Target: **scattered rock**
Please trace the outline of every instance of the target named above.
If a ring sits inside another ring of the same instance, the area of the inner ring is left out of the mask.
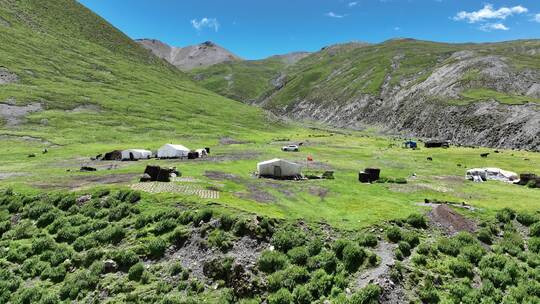
[[[83,205],[84,204],[92,199],[92,195],[88,194],[88,195],[81,196],[76,199],[76,203],[79,205]]]
[[[93,167],[86,166],[82,166],[80,169],[81,172],[92,172],[97,171],[97,169]]]
[[[433,158],[431,157],[427,157],[428,162],[429,161],[433,161]]]
[[[118,266],[116,262],[110,259],[104,261],[104,272],[107,273],[112,273],[117,271],[118,270]]]

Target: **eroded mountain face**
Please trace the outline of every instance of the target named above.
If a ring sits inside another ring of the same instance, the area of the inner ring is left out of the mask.
[[[227,50],[214,43],[209,41],[200,44],[182,48],[172,47],[158,40],[152,39],[141,39],[135,41],[147,49],[151,50],[155,55],[167,61],[182,70],[190,70],[195,68],[211,66],[212,65],[225,62],[240,61],[241,58]]]
[[[426,138],[441,138],[450,140],[457,144],[540,150],[540,58],[538,54],[540,44],[539,40],[473,45],[452,45],[403,39],[390,41],[378,45],[348,44],[326,48],[300,60],[295,64],[275,72],[273,76],[266,79],[271,87],[255,101],[240,98],[241,101],[257,104],[278,114],[296,119],[315,120],[342,127],[359,128],[375,125],[389,131]],[[216,90],[215,72],[219,66],[208,68],[208,73],[213,73],[212,85],[207,88]],[[227,84],[234,89],[234,79],[240,77],[229,70]],[[201,83],[205,86],[205,70],[196,72]],[[230,97],[241,96],[239,92],[232,92]]]

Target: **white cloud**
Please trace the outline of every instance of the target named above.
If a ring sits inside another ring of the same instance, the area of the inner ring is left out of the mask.
[[[506,31],[510,29],[502,23],[486,23],[488,24],[483,24],[480,28],[481,30],[489,32],[493,30],[502,30]]]
[[[327,16],[333,18],[342,18],[346,16],[347,15],[343,15],[337,14],[333,12],[329,12],[325,14]]]
[[[348,5],[349,7],[353,7],[358,5],[358,2],[356,1],[352,1],[354,2],[349,2]]]
[[[535,15],[534,21],[538,22],[539,24],[540,22],[540,13],[539,13]]]
[[[400,31],[401,29],[402,28],[395,26],[397,27],[394,27],[395,32],[396,31]]]
[[[502,7],[495,10],[491,4],[486,4],[483,8],[477,11],[470,12],[462,11],[457,13],[453,19],[459,21],[465,20],[470,23],[484,22],[491,19],[501,19],[503,20],[510,16],[518,14],[522,14],[528,12],[528,9],[520,5],[512,7]]]
[[[217,19],[204,17],[205,18],[203,18],[199,20],[194,19],[190,21],[192,25],[197,31],[200,31],[205,28],[208,28],[213,29],[216,33],[219,29],[220,25]]]

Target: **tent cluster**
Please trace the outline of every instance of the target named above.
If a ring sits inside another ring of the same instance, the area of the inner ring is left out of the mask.
[[[115,150],[96,157],[96,159],[110,161],[132,161],[155,158],[165,159],[184,158],[192,159],[204,157],[208,155],[210,150],[209,148],[199,149],[193,151],[183,145],[175,144],[165,144],[154,153],[151,151],[143,149],[137,149]]]

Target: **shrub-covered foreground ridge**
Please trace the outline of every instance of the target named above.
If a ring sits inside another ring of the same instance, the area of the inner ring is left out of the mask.
[[[362,231],[337,231],[324,224],[283,221],[246,214],[235,214],[217,207],[178,202],[156,212],[148,205],[158,203],[155,198],[141,198],[139,193],[127,190],[114,191],[96,190],[85,195],[72,193],[52,193],[29,196],[5,190],[0,194],[0,303],[52,303],[78,301],[86,303],[234,303],[375,303],[539,303],[540,295],[540,217],[538,213],[516,213],[509,209],[503,209],[494,216],[483,216],[476,234],[462,232],[450,237],[432,226],[425,216],[417,214]],[[383,246],[389,248],[392,263],[377,284],[362,281],[366,275],[382,267]]]

